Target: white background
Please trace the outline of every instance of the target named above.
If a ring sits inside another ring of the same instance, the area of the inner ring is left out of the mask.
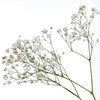
[[[41,30],[45,28],[48,28],[52,26],[54,30],[57,30],[57,28],[62,28],[70,25],[71,18],[70,18],[72,14],[77,12],[78,8],[83,4],[85,4],[90,11],[91,7],[95,7],[100,10],[100,1],[98,0],[0,0],[0,50],[0,56],[1,58],[4,54],[5,49],[11,46],[11,45],[18,37],[20,35],[24,38],[32,39],[35,36],[41,34]],[[2,77],[3,75],[3,67],[1,63],[0,64],[0,99],[3,100],[41,100],[69,100],[77,100],[77,98],[73,96],[65,90],[59,87],[48,86],[43,84],[37,83],[32,84],[34,85],[27,84],[23,84],[19,86],[15,84],[10,85],[8,86],[4,86]],[[69,55],[72,57],[67,58],[68,62],[67,64],[70,64],[70,67],[67,67],[68,71],[71,76],[75,81],[77,80],[85,86],[89,88],[90,88],[89,81],[90,81],[88,64],[83,64],[86,62],[82,60],[83,59],[77,57],[77,59],[76,60],[76,55]],[[100,43],[99,43],[94,50],[93,58],[93,72],[95,93],[97,98],[97,100],[100,100],[100,51]],[[97,16],[94,21],[92,28],[93,32],[95,32],[95,36],[100,37],[100,16]],[[82,93],[81,94],[84,99],[82,100],[89,100],[90,96],[82,90],[78,90]],[[81,67],[78,67],[74,66],[75,63],[81,65]],[[74,69],[78,68],[78,70],[77,71]],[[88,69],[84,69],[84,68],[84,67]],[[54,42],[57,43],[57,41]],[[56,36],[55,39],[56,41]]]

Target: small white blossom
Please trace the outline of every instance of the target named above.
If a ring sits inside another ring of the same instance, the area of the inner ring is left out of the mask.
[[[98,15],[100,15],[100,11],[98,9],[94,8],[90,9]]]
[[[62,32],[61,29],[58,29],[57,31],[58,33]]]
[[[86,21],[83,25],[84,26],[88,26],[90,23],[90,21]]]
[[[68,32],[67,33],[66,31],[65,36],[68,36]]]
[[[79,15],[78,14],[74,14],[71,16],[72,20],[73,20],[77,19]]]
[[[98,15],[100,15],[100,11],[96,9],[95,8],[95,13]]]
[[[47,38],[51,39],[49,38],[51,38],[51,34],[47,34]]]
[[[5,52],[8,53],[9,53],[9,49],[6,49]]]
[[[36,43],[34,42],[40,43],[40,37],[38,36],[31,40],[32,43]]]
[[[8,76],[7,75],[3,75],[4,80],[8,80]]]
[[[82,36],[83,36],[85,32],[83,31],[84,30],[80,31],[79,35]]]
[[[18,39],[17,42],[17,44],[21,44],[21,39]]]
[[[11,81],[7,81],[8,86],[10,83],[11,85]]]
[[[47,33],[48,31],[49,30],[45,29],[41,31],[44,33]]]
[[[14,74],[12,73],[14,72],[9,70],[8,73],[10,75]]]
[[[80,7],[85,8],[86,8],[86,5],[83,5]]]
[[[21,82],[17,82],[17,85],[20,85]]]
[[[38,65],[38,61],[36,60],[34,60],[34,65]]]
[[[29,40],[28,39],[24,39],[26,40],[23,40],[23,43],[26,44],[24,45],[29,44]]]
[[[58,53],[57,55],[57,58],[60,59],[61,59],[61,57]]]
[[[68,30],[67,26],[66,28],[65,26],[63,29],[64,32],[67,32]]]
[[[62,52],[62,55],[66,54],[64,53],[66,52]]]

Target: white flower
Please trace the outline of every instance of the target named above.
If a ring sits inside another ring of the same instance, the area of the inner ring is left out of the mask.
[[[48,31],[49,30],[45,29],[41,31],[44,33],[47,33]]]
[[[12,45],[13,48],[17,48],[17,44],[15,43],[13,44]]]
[[[73,20],[77,19],[79,15],[78,14],[74,14],[71,16],[72,20]]]
[[[40,37],[38,36],[31,40],[32,43],[36,43],[34,42],[40,43]]]
[[[36,60],[34,60],[34,65],[38,65],[38,61]]]
[[[100,15],[100,11],[96,9],[95,8],[95,13],[98,15]]]
[[[17,42],[19,45],[21,43],[21,39],[18,39]]]
[[[80,7],[85,8],[86,8],[86,5],[83,5]]]
[[[51,34],[47,34],[47,38],[51,39],[49,38],[51,38]]]
[[[65,36],[68,36],[68,32],[67,33],[66,31]]]
[[[62,32],[61,29],[58,29],[57,31],[58,33]]]
[[[61,59],[61,57],[58,53],[57,55],[57,58],[60,59]]]
[[[17,82],[17,86],[18,85],[22,82]]]
[[[65,26],[63,29],[64,32],[67,32],[68,30],[67,26],[66,28]]]
[[[83,31],[80,31],[79,35],[82,36],[86,33],[82,30]]]
[[[62,52],[62,55],[66,54],[64,53],[66,52]]]
[[[10,75],[14,74],[12,73],[14,72],[9,70],[8,73]]]
[[[10,84],[12,83],[9,81],[7,81],[8,86]]]
[[[100,11],[98,9],[94,8],[90,9],[98,15],[100,15]]]
[[[8,76],[7,75],[3,75],[4,80],[8,80]]]
[[[36,74],[38,78],[41,78],[42,76],[43,75],[39,72],[36,73]]]
[[[84,26],[88,26],[90,23],[90,21],[86,21],[83,25]]]
[[[8,53],[9,53],[9,49],[6,49],[5,52]]]
[[[24,39],[26,40],[23,40],[23,43],[26,44],[24,45],[29,44],[29,40],[28,39]]]

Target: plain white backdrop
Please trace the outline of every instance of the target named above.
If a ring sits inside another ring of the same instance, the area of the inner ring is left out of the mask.
[[[35,36],[41,34],[41,30],[46,29],[44,28],[48,29],[52,26],[55,32],[59,28],[68,27],[70,26],[71,16],[74,12],[75,14],[80,6],[84,4],[86,5],[88,10],[89,10],[93,7],[94,7],[100,10],[100,1],[98,0],[0,0],[0,57],[1,57],[6,53],[4,53],[6,48],[10,47],[12,44],[18,37],[20,34],[25,40],[26,38],[31,39]],[[3,66],[0,62],[0,99],[3,100],[56,100],[77,100],[77,98],[73,96],[65,90],[59,87],[49,86],[40,83],[28,84],[23,84],[19,86],[15,84],[10,85],[6,86],[3,85],[3,77],[2,79],[3,73]],[[90,84],[89,71],[88,64],[84,64],[87,63],[82,59],[79,57],[76,58],[76,55],[71,54],[73,55],[68,55],[67,59],[65,60],[71,61],[67,63],[67,65],[71,64],[67,68],[67,70],[73,79],[76,81],[78,80],[79,83],[81,83],[88,88],[90,88]],[[99,43],[94,50],[93,58],[93,71],[95,93],[97,98],[97,100],[100,100],[100,43]],[[94,21],[92,28],[92,31],[95,32],[95,36],[100,37],[100,16],[97,16]],[[89,95],[79,88],[82,96],[84,99],[82,100],[90,100],[90,95]],[[56,45],[59,42],[55,41]],[[76,64],[78,66],[73,66]],[[55,39],[56,41],[56,36]],[[64,47],[63,45],[62,48]],[[85,50],[84,48],[83,51]],[[0,61],[1,63],[1,58]],[[77,71],[75,70],[78,69]]]

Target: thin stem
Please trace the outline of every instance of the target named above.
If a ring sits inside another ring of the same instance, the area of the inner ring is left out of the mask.
[[[96,98],[94,94],[92,94],[94,99],[95,100],[96,100]]]
[[[60,63],[62,67],[65,72],[65,74],[68,78],[71,83],[73,87],[80,99],[81,100],[81,99],[77,90],[75,86],[72,81],[70,81],[70,78],[63,66],[61,61],[60,59]]]
[[[88,45],[89,59],[88,58],[90,68],[90,72],[91,82],[91,95],[93,96],[94,100],[96,100],[94,93],[93,83],[93,79],[92,68],[91,60],[92,58],[93,49],[92,45],[89,40],[90,27],[90,25],[89,23],[88,30],[88,35],[87,39]],[[92,40],[92,39],[91,38],[91,40]]]
[[[60,86],[72,94],[78,98],[81,98],[73,92],[67,88],[62,85],[58,83],[56,83],[58,82],[53,80],[49,78],[48,78],[50,81],[58,85],[59,86]],[[82,99],[80,99],[80,100],[81,100]]]
[[[81,100],[82,99],[78,96],[80,95],[77,95],[65,87],[60,84],[58,85],[60,86],[72,94]]]
[[[63,76],[58,75],[59,74],[55,74],[57,75],[60,77],[64,78],[68,80],[82,88],[88,92],[91,93],[91,91],[86,88],[78,83],[70,79]]]
[[[93,78],[92,71],[91,60],[89,60],[90,70],[91,82],[91,87],[93,93]]]
[[[56,73],[53,74],[53,73],[45,71],[41,69],[39,70],[49,74],[55,75],[68,80],[72,82],[85,90],[90,93],[92,92],[86,88],[78,83],[70,79],[60,75]]]
[[[77,54],[88,60],[88,58],[81,54],[73,50],[72,51],[72,52]]]

